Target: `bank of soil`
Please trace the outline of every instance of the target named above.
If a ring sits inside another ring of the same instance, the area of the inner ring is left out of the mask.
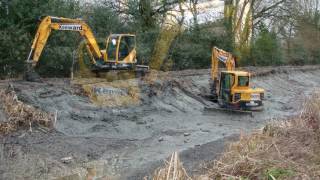
[[[22,81],[11,81],[20,100],[48,112],[58,112],[58,119],[53,130],[35,128],[32,133],[20,131],[2,138],[0,146],[2,163],[0,165],[0,177],[7,179],[42,179],[58,177],[77,173],[85,174],[87,167],[95,166],[98,176],[106,175],[120,179],[139,179],[150,174],[167,157],[174,151],[179,151],[182,155],[182,160],[186,165],[187,169],[194,170],[193,174],[198,174],[201,170],[201,163],[214,159],[222,151],[225,139],[230,140],[235,138],[240,131],[248,132],[253,129],[261,127],[271,119],[289,116],[298,113],[304,99],[320,86],[320,68],[316,66],[300,67],[264,68],[257,69],[250,68],[255,74],[252,80],[252,85],[266,89],[264,108],[263,112],[254,113],[254,117],[223,112],[204,112],[203,107],[212,104],[200,95],[209,93],[209,70],[192,70],[164,73],[158,73],[158,77],[151,83],[138,79],[128,80],[139,85],[141,102],[139,106],[119,107],[100,107],[92,104],[86,96],[79,95],[77,86],[71,85],[68,79],[48,79],[41,83],[34,83]],[[5,88],[9,82],[0,82],[0,88]],[[71,161],[66,162],[60,159],[71,156]]]

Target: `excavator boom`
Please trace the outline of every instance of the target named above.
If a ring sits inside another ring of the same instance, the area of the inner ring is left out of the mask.
[[[27,61],[33,64],[33,67],[37,63],[45,45],[50,35],[52,30],[75,31],[80,33],[80,35],[84,37],[86,41],[87,48],[94,58],[93,59],[95,65],[95,59],[103,59],[103,57],[93,33],[90,28],[83,20],[79,19],[72,19],[59,17],[47,16],[43,18],[39,26],[34,39],[33,42]]]
[[[212,51],[211,62],[212,60],[211,75],[213,80],[215,80],[218,78],[219,70],[219,62],[223,63],[225,66],[227,71],[232,71],[235,69],[236,61],[235,57],[230,53],[216,47],[214,47]]]

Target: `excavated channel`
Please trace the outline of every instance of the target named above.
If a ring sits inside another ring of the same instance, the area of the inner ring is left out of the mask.
[[[58,177],[77,173],[84,174],[87,166],[94,166],[97,170],[97,176],[116,177],[122,179],[141,179],[150,173],[167,157],[174,151],[179,151],[188,169],[195,175],[201,169],[197,166],[204,161],[213,160],[223,149],[224,142],[236,138],[241,131],[248,132],[256,128],[260,128],[269,121],[297,114],[305,98],[320,87],[320,68],[303,69],[283,68],[287,71],[272,71],[252,79],[253,86],[264,88],[266,92],[266,98],[264,111],[255,113],[254,117],[223,112],[203,112],[204,106],[211,103],[199,96],[209,92],[209,77],[208,70],[198,74],[196,70],[191,71],[167,73],[151,83],[142,82],[136,79],[132,80],[139,86],[141,101],[140,105],[125,107],[100,107],[92,104],[87,97],[78,95],[76,87],[70,85],[68,80],[58,79],[51,79],[41,83],[34,83],[19,81],[11,82],[19,96],[20,100],[49,112],[58,112],[58,119],[54,130],[48,132],[40,130],[31,133],[19,132],[2,139],[3,154],[4,160],[0,167],[0,173],[4,177],[16,177],[33,178]],[[60,161],[65,157],[72,157],[72,161],[68,163]],[[7,83],[0,83],[0,87],[5,87]],[[12,157],[7,154],[13,153],[17,155]],[[32,166],[23,166],[23,164],[32,164]]]

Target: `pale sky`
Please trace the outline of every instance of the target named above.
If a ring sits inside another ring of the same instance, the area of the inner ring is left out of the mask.
[[[198,19],[199,23],[203,23],[207,21],[211,21],[215,19],[220,18],[223,16],[224,6],[224,0],[199,0],[198,9],[198,14],[199,12]],[[189,4],[190,3],[185,3],[185,6],[183,7],[185,10],[185,23],[188,24],[191,22],[192,22],[192,13],[188,10],[190,9]],[[79,0],[80,3],[91,3],[95,1],[97,1],[99,2],[100,0]],[[179,9],[178,6],[174,9],[177,10]],[[114,0],[109,0],[112,1]]]
[[[224,6],[224,1],[218,0],[205,0],[207,1],[203,1],[198,4],[198,10],[199,14],[198,17],[199,23],[203,23],[207,21],[211,21],[215,19],[220,18],[223,16]],[[189,20],[192,18],[192,15],[190,11],[188,12],[186,12],[186,19],[190,19]]]

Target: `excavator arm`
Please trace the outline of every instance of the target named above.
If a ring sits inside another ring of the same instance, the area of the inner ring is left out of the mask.
[[[216,47],[215,47],[212,49],[211,64],[211,88],[212,99],[217,99],[218,95],[219,87],[219,63],[221,63],[225,66],[227,71],[231,71],[235,70],[236,62],[235,57],[230,53]]]
[[[234,56],[230,53],[216,47],[214,47],[212,51],[212,55],[211,59],[212,63],[211,70],[211,76],[212,80],[216,81],[218,77],[219,66],[219,62],[220,62],[225,65],[227,71],[232,71],[235,69],[236,61]]]
[[[86,45],[90,55],[93,57],[92,60],[95,65],[95,59],[103,59],[103,57],[93,33],[90,28],[85,22],[80,19],[72,19],[59,17],[45,16],[47,17],[43,18],[38,28],[34,39],[32,45],[31,50],[28,57],[27,62],[32,63],[33,67],[34,66],[36,65],[50,35],[52,30],[56,30],[75,31],[80,33],[80,35],[84,37],[86,41]]]

